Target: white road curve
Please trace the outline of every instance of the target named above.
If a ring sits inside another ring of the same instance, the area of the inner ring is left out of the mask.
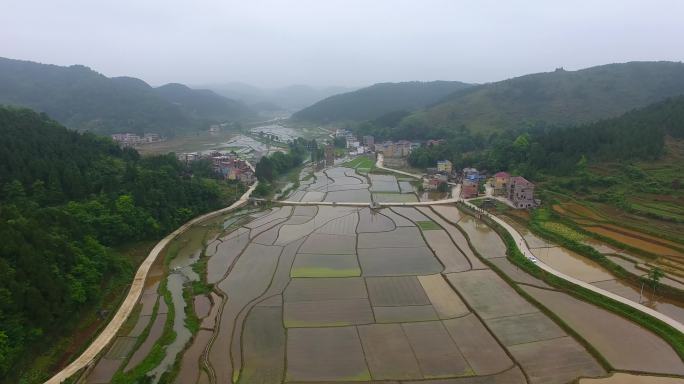
[[[574,278],[554,269],[536,258],[529,249],[522,235],[510,225],[503,220],[494,215],[485,212],[485,214],[505,229],[513,238],[523,255],[529,259],[535,260],[536,265],[545,271],[555,276],[609,298],[631,307],[666,323],[680,332],[684,333],[684,325],[676,320],[668,316],[653,309],[603,289],[597,287],[581,280]],[[427,205],[442,204],[453,202],[462,201],[471,208],[480,209],[473,204],[458,197],[461,194],[452,194],[456,198],[430,202],[423,202]],[[419,178],[423,177],[405,172],[384,167],[382,154],[378,154],[378,158],[376,164],[378,168]],[[406,203],[406,205],[411,205],[411,203]],[[456,186],[453,191],[456,192]]]
[[[513,238],[516,244],[525,257],[529,259],[535,260],[535,264],[545,271],[562,279],[629,306],[660,320],[679,331],[684,333],[684,325],[668,316],[643,305],[595,286],[583,281],[559,272],[535,257],[530,250],[522,235],[510,225],[503,220],[494,215],[485,212],[483,213],[505,229]],[[479,210],[480,209],[468,201],[464,201],[465,204],[472,208]]]
[[[98,357],[113,340],[134,309],[142,293],[147,276],[150,269],[163,249],[176,237],[195,224],[207,219],[227,213],[241,207],[249,202],[249,197],[259,183],[255,182],[240,198],[230,206],[195,218],[180,227],[156,244],[147,257],[141,264],[137,271],[127,295],[118,310],[104,329],[82,354],[62,370],[44,383],[47,384],[60,384],[81,370],[95,362]]]

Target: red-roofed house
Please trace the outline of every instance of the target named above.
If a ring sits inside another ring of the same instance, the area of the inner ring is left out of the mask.
[[[507,187],[507,196],[516,208],[531,208],[535,206],[534,195],[534,184],[530,182],[521,176],[517,176],[513,177],[510,177]]]

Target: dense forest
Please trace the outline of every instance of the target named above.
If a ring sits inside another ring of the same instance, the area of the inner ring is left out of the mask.
[[[471,87],[473,85],[455,81],[435,81],[425,82],[380,83],[351,92],[329,97],[294,114],[293,119],[318,122],[323,123],[337,121],[345,121],[349,120],[358,121],[373,119],[393,111],[404,110],[414,111],[425,107],[442,99],[453,92]]]
[[[582,125],[561,127],[539,125],[525,129],[494,133],[488,136],[476,135],[464,128],[451,132],[447,137],[446,143],[428,148],[424,147],[413,152],[408,159],[411,164],[418,167],[434,166],[436,161],[442,159],[451,159],[457,167],[474,165],[491,171],[506,170],[532,177],[539,171],[555,174],[565,174],[579,170],[586,166],[587,161],[651,160],[663,154],[665,135],[684,139],[684,95],[666,100],[641,109],[631,111],[619,117]]]
[[[142,159],[135,150],[120,148],[108,139],[69,130],[44,115],[25,109],[0,106],[0,253],[0,377],[4,376],[32,343],[41,340],[42,335],[58,332],[63,325],[72,323],[80,308],[94,304],[102,293],[107,278],[130,270],[127,260],[116,257],[110,247],[129,243],[138,240],[158,238],[196,215],[225,205],[231,197],[224,194],[216,181],[197,176],[211,173],[207,163],[199,163],[190,170],[177,161],[173,154]]]
[[[253,113],[241,103],[218,95],[212,91],[191,89],[179,84],[170,84],[155,89],[140,79],[125,77],[109,78],[84,66],[77,65],[66,67],[0,58],[0,104],[22,106],[46,113],[67,127],[80,130],[87,130],[102,134],[125,132],[141,133],[150,132],[171,136],[178,133],[207,128],[209,123],[220,121],[233,121],[250,117]]]

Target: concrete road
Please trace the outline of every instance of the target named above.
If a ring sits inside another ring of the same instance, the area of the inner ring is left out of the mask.
[[[176,237],[198,222],[227,213],[241,207],[249,202],[249,197],[259,183],[256,182],[234,203],[229,207],[200,216],[188,222],[161,240],[152,250],[140,266],[132,282],[131,287],[121,306],[104,329],[83,353],[66,367],[48,380],[45,384],[56,384],[61,383],[83,369],[94,363],[99,356],[115,338],[119,330],[127,320],[140,298],[148,272],[163,249]]]
[[[641,304],[635,302],[623,297],[562,273],[552,268],[535,257],[527,245],[522,235],[505,221],[494,215],[484,212],[483,214],[489,217],[504,228],[513,238],[522,254],[529,259],[535,260],[535,264],[545,271],[562,279],[629,306],[660,320],[681,332],[684,332],[684,325],[668,316],[654,310]],[[482,211],[471,203],[464,201],[464,203],[470,207]]]

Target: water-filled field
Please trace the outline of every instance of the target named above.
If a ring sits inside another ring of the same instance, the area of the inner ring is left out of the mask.
[[[159,267],[157,280],[145,290],[133,329],[102,358],[86,381],[96,383],[126,369],[129,375],[145,367],[155,384],[164,376],[176,383],[264,383],[367,382],[371,381],[437,383],[567,383],[582,377],[607,376],[606,368],[569,331],[515,289],[522,289],[571,326],[617,369],[684,375],[684,365],[670,346],[653,334],[624,319],[559,292],[516,268],[507,260],[505,244],[489,226],[451,206],[381,208],[342,206],[280,206],[222,217],[193,228],[174,241],[173,251]],[[319,172],[314,180],[300,187],[303,196],[317,193],[322,201],[333,193],[367,192],[376,182],[388,194],[392,183],[400,188],[395,176],[368,179],[342,167]],[[500,271],[522,285],[513,287],[496,271]],[[207,284],[209,292],[191,292],[198,285]],[[627,347],[633,341],[644,348]],[[567,268],[581,268],[570,263]]]

